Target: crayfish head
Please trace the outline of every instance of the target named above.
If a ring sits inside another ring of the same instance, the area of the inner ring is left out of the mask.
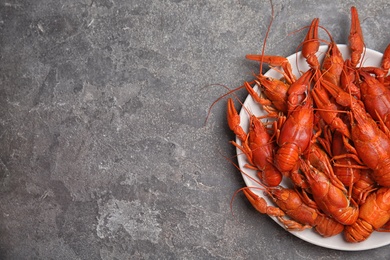
[[[285,201],[290,197],[290,193],[289,189],[284,188],[280,186],[276,186],[278,187],[272,188],[270,189],[270,193],[271,193],[273,197],[279,200]]]
[[[295,208],[301,205],[302,203],[301,199],[297,192],[295,190],[281,187],[282,186],[277,186],[279,187],[271,188],[269,191],[275,203],[283,210],[290,210]]]

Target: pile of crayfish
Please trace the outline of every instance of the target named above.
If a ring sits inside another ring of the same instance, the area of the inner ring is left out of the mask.
[[[319,39],[318,32],[321,28],[318,17],[312,21],[302,45],[301,55],[306,59],[309,69],[300,73],[298,78],[292,71],[291,66],[286,58],[278,56],[261,55],[246,55],[247,59],[267,64],[281,74],[280,79],[264,76],[261,71],[253,82],[245,82],[244,86],[250,95],[267,115],[259,117],[243,106],[244,111],[248,114],[249,129],[243,129],[232,98],[228,99],[227,117],[230,129],[236,134],[237,141],[230,142],[240,150],[239,156],[245,156],[247,163],[245,167],[256,170],[260,188],[276,205],[270,205],[253,191],[254,187],[244,187],[242,191],[254,207],[260,212],[277,218],[286,229],[296,231],[311,228],[324,237],[329,237],[343,233],[345,240],[349,242],[360,242],[365,240],[375,231],[390,232],[390,78],[388,74],[390,67],[390,43],[385,51],[379,67],[364,66],[365,47],[357,10],[352,6],[349,41],[350,57],[345,59],[328,31],[327,51],[321,63],[318,58],[318,50],[323,39]],[[286,179],[290,184],[288,188],[279,184]]]

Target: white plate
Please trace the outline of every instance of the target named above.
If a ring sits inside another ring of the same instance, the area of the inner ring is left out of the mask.
[[[323,238],[313,230],[306,230],[304,231],[291,231],[291,233],[301,239],[313,244],[323,247],[333,249],[349,251],[355,251],[366,250],[381,247],[390,244],[390,233],[380,232],[375,232],[365,241],[358,243],[349,243],[344,240],[343,233],[329,238]],[[287,57],[292,66],[295,75],[299,76],[297,66],[303,72],[309,69],[305,59],[302,56],[300,52]],[[383,54],[374,50],[366,49],[363,61],[364,66],[375,66],[379,67]],[[267,114],[261,109],[260,105],[255,102],[249,94],[243,105],[256,115],[260,116]],[[253,178],[257,179],[255,170],[250,170],[244,166],[247,162],[245,157],[240,150],[237,149],[239,168]],[[245,131],[248,131],[249,123],[249,118],[247,112],[242,108],[240,112],[241,121],[241,125]],[[339,48],[345,59],[350,57],[350,52],[347,45],[338,45]],[[243,178],[247,186],[249,187],[260,186],[257,183],[244,174],[243,173]],[[279,73],[271,69],[264,75],[276,78],[282,77]],[[264,196],[262,191],[255,189],[251,190],[258,195],[266,199],[269,204],[273,206],[273,204],[268,197]],[[321,61],[327,49],[327,46],[320,46],[318,54],[320,61]],[[287,181],[283,180],[281,184],[282,186],[287,187]],[[282,226],[275,217],[274,219],[278,224]],[[256,91],[258,91],[257,85],[255,87]],[[235,140],[240,144],[240,140]]]

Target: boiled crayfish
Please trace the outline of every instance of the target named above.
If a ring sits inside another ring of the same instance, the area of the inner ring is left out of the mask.
[[[344,58],[328,31],[326,31],[330,38],[327,51],[322,62],[317,55],[321,42],[327,42],[318,38],[318,30],[324,28],[319,25],[319,19],[315,18],[312,22],[302,44],[302,56],[306,59],[309,69],[298,76],[294,75],[291,66],[286,58],[278,56],[264,55],[264,46],[262,54],[249,54],[245,58],[261,63],[266,63],[282,74],[280,79],[268,77],[261,74],[262,68],[254,81],[243,84],[251,96],[268,115],[260,118],[254,115],[244,105],[249,121],[249,129],[243,129],[240,124],[241,118],[235,109],[233,99],[229,99],[227,116],[230,129],[237,135],[237,142],[231,141],[241,152],[238,156],[245,156],[247,160],[246,168],[256,169],[260,188],[276,205],[268,205],[266,201],[252,191],[253,187],[247,187],[242,190],[250,202],[259,212],[276,217],[288,230],[301,230],[312,228],[325,237],[343,233],[347,242],[360,242],[366,240],[373,231],[390,231],[390,80],[388,73],[390,68],[390,43],[385,52],[380,67],[365,66],[362,62],[365,48],[357,10],[352,6],[349,45],[351,53],[349,60]],[[289,187],[279,186],[283,179],[288,181]],[[255,83],[261,91],[261,95],[254,87]]]

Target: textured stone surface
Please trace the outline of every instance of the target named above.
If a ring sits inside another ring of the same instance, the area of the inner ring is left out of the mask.
[[[228,141],[234,138],[226,125],[224,100],[215,105],[205,126],[204,122],[211,103],[226,91],[223,87],[210,84],[218,83],[233,88],[252,78],[252,72],[259,70],[255,63],[245,60],[245,54],[260,52],[271,13],[269,2],[254,0],[163,0],[138,1],[134,0],[33,0],[0,0],[0,259],[292,259],[383,259],[388,256],[388,247],[365,252],[341,252],[318,247],[302,241],[282,229],[270,219],[255,212],[241,194],[234,200],[232,217],[229,203],[233,192],[244,185],[239,173],[223,156],[234,157],[235,151]],[[364,2],[324,0],[320,2],[308,1],[274,1],[275,18],[267,43],[266,53],[288,56],[295,51],[305,32],[290,33],[309,24],[314,17],[320,17],[322,25],[329,29],[337,43],[347,43],[350,5],[357,4],[367,47],[380,51],[384,50],[390,39],[389,5],[387,0]],[[237,96],[244,98],[246,92],[239,92]]]

